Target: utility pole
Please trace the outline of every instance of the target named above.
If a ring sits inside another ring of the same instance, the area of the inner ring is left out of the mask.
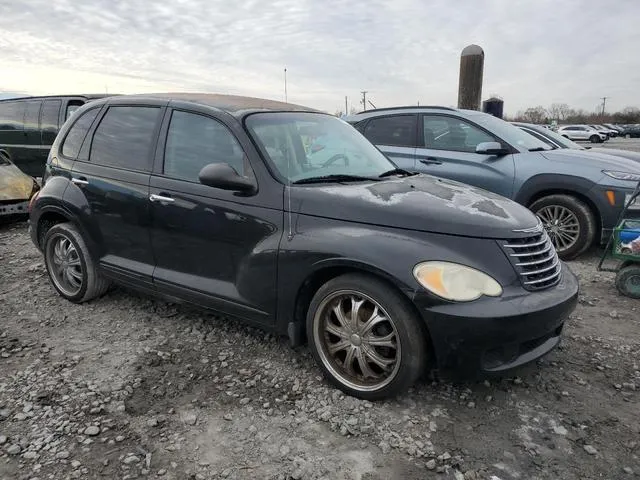
[[[369,92],[365,91],[362,91],[362,99],[361,104],[362,102],[364,111],[368,110],[367,109],[367,107],[366,94]]]
[[[603,101],[602,106],[602,115],[603,117],[605,113],[605,109],[606,101],[607,99],[611,97],[601,97]]]
[[[348,103],[347,96],[345,96],[345,110],[344,112],[345,116],[349,114],[348,107]]]

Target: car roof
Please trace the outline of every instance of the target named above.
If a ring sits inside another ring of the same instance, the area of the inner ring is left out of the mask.
[[[119,96],[113,99],[106,99],[105,102],[121,102],[130,99],[138,100],[142,99],[176,101],[191,103],[198,105],[209,106],[237,117],[241,117],[251,113],[268,111],[279,112],[301,112],[326,113],[311,108],[295,104],[260,98],[242,96],[206,93],[184,93],[186,92],[174,93],[163,93],[141,94]]]
[[[370,118],[387,115],[407,113],[440,113],[453,112],[462,117],[468,117],[480,115],[490,115],[481,111],[461,109],[451,107],[432,105],[428,105],[426,106],[402,106],[378,108],[364,111],[343,117],[344,120],[351,123],[355,123]]]
[[[56,95],[34,96],[21,96],[3,99],[0,100],[0,102],[7,102],[27,100],[51,99],[68,98],[78,98],[95,99],[99,99],[112,96],[107,94],[67,94],[63,95]]]

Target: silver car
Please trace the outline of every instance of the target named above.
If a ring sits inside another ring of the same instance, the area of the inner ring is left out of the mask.
[[[605,132],[599,131],[588,125],[570,125],[566,126],[562,126],[558,128],[558,133],[566,138],[573,140],[587,140],[593,143],[600,143],[607,140],[608,136]]]

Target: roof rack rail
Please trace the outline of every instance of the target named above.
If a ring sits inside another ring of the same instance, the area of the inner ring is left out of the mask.
[[[411,106],[407,106],[387,107],[378,108],[361,111],[356,114],[359,114],[373,112],[393,110],[414,109],[422,108],[427,109],[438,109],[451,111],[455,111],[455,108],[448,107],[435,105],[415,105]]]

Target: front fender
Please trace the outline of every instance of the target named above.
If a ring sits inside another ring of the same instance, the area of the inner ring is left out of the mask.
[[[356,271],[369,273],[385,280],[402,292],[410,302],[417,294],[424,291],[413,275],[414,266],[422,261],[437,260],[459,263],[487,272],[506,286],[520,282],[505,255],[494,240],[464,237],[399,229],[299,215],[296,224],[296,231],[290,240],[285,237],[281,241],[278,260],[278,329],[286,332],[288,323],[304,320],[296,317],[296,302],[304,286],[308,284],[310,279],[324,271],[332,272]],[[444,302],[433,296],[434,305]],[[329,280],[322,275],[323,281]]]
[[[583,177],[560,174],[538,174],[527,179],[519,188],[515,197],[515,201],[525,206],[529,206],[534,198],[540,193],[546,191],[576,193],[587,198],[598,206],[597,198],[593,198],[592,190],[596,183]]]

